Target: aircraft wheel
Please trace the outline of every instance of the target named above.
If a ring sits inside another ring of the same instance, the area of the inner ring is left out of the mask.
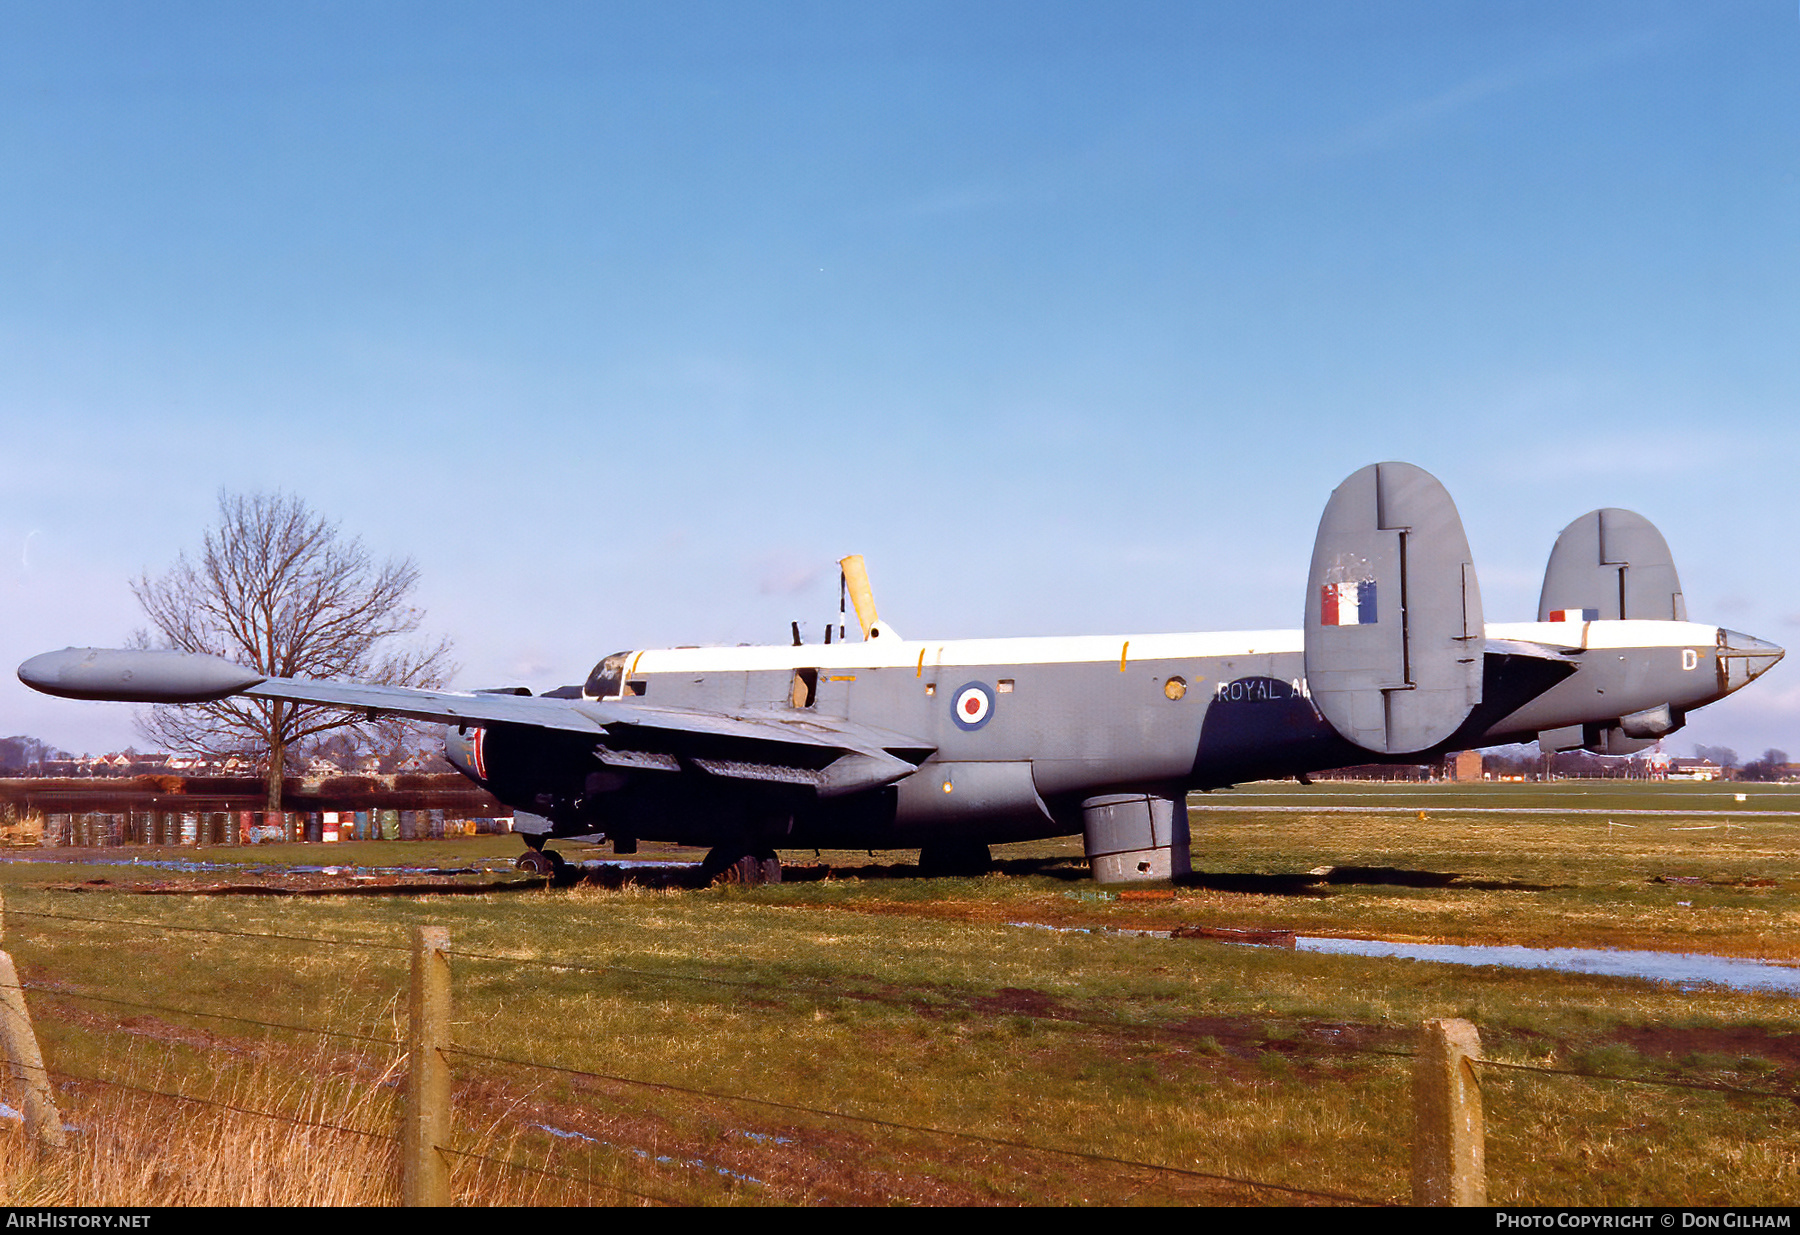
[[[706,876],[709,883],[724,883],[757,886],[781,881],[780,861],[773,851],[765,850],[753,854],[715,848],[702,864],[702,874]]]
[[[961,841],[945,841],[921,846],[919,863],[922,874],[942,876],[969,876],[986,874],[992,867],[991,853],[985,844]]]
[[[570,866],[558,851],[546,849],[541,854],[550,861],[552,869],[551,878],[559,885],[576,882],[578,875],[576,869]]]
[[[779,884],[782,880],[782,867],[778,856],[771,850],[759,851],[755,859],[760,867],[758,882],[764,884]]]
[[[556,876],[560,859],[553,851],[547,852],[533,849],[521,854],[515,861],[515,866],[518,870],[537,877],[549,879]]]

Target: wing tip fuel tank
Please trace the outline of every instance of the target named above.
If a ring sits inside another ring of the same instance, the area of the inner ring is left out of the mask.
[[[71,699],[161,703],[198,703],[224,698],[266,680],[265,676],[219,657],[188,652],[127,649],[69,648],[36,656],[19,665],[17,673],[22,683],[43,693]]]

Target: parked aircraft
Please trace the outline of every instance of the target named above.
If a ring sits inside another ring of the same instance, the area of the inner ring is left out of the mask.
[[[67,649],[27,660],[18,676],[39,691],[77,698],[179,703],[243,695],[444,722],[451,763],[515,810],[524,868],[550,875],[561,866],[552,838],[609,839],[620,854],[647,838],[710,846],[706,870],[752,883],[780,879],[779,850],[804,847],[919,848],[926,869],[981,869],[991,844],[1082,833],[1094,876],[1104,882],[1178,878],[1189,870],[1187,792],[1372,762],[1421,763],[1461,749],[1536,739],[1546,751],[1634,752],[1681,728],[1687,714],[1746,685],[1785,655],[1779,646],[1688,618],[1666,541],[1644,517],[1618,508],[1589,512],[1562,532],[1550,557],[1535,622],[1487,624],[1465,534],[1451,498],[1435,478],[1408,463],[1381,463],[1358,470],[1333,492],[1321,521],[1308,575],[1303,629],[1293,631],[908,641],[878,619],[859,557],[843,561],[863,640],[777,646],[626,650],[603,658],[582,687],[459,692],[264,677],[222,659],[175,652]]]

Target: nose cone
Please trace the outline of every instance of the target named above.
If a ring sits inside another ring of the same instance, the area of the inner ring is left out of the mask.
[[[1721,627],[1717,652],[1720,674],[1728,691],[1735,691],[1769,670],[1785,656],[1785,649],[1778,645]]]

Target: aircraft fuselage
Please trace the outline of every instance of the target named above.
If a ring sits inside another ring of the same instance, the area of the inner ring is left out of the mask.
[[[778,782],[762,782],[748,799],[742,769],[720,766],[714,778],[668,775],[707,766],[704,744],[646,741],[639,761],[596,762],[592,742],[571,734],[560,742],[494,725],[481,735],[482,782],[521,811],[540,812],[554,835],[593,833],[709,844],[748,832],[784,846],[915,846],[977,828],[984,844],[1082,833],[1084,803],[1113,792],[1165,795],[1369,762],[1424,762],[1453,750],[1537,739],[1543,732],[1614,725],[1623,716],[1667,705],[1677,714],[1714,700],[1750,680],[1760,642],[1700,623],[1636,620],[1489,624],[1485,700],[1452,737],[1432,750],[1391,757],[1374,754],[1341,738],[1312,705],[1305,675],[1303,633],[1294,631],[916,641],[889,639],[825,645],[654,649],[609,656],[585,697],[727,715],[816,715],[900,733],[933,750],[914,773],[882,791],[828,800]],[[475,776],[467,737],[450,730],[452,762]]]

